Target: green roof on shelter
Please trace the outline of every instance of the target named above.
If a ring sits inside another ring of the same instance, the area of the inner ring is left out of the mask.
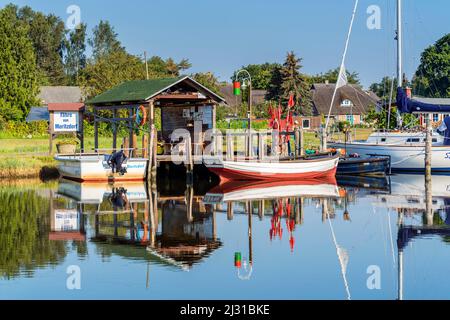
[[[187,76],[183,76],[175,78],[167,78],[147,80],[134,80],[125,82],[87,101],[86,104],[103,104],[127,102],[142,102],[148,100],[166,90],[172,86],[183,81],[187,80],[201,88],[213,96],[219,101],[225,101],[224,99],[192,79]]]

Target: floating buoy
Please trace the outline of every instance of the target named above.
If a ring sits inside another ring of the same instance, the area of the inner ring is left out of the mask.
[[[234,259],[234,264],[236,268],[241,268],[242,264],[242,257],[241,252],[235,252]]]

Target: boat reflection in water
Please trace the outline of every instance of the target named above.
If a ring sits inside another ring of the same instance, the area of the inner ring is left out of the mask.
[[[322,205],[324,217],[331,209],[330,202],[332,198],[340,198],[340,193],[334,177],[327,177],[319,179],[288,181],[236,181],[228,180],[213,188],[204,196],[203,202],[214,206],[215,212],[226,213],[229,220],[233,220],[234,214],[244,214],[248,216],[248,253],[244,256],[239,250],[234,253],[234,265],[237,271],[238,278],[242,280],[250,280],[253,270],[254,261],[253,256],[252,216],[257,214],[261,220],[268,214],[271,218],[269,234],[270,240],[283,239],[283,218],[285,222],[285,227],[289,237],[289,245],[292,252],[294,251],[295,243],[294,233],[296,226],[303,223],[303,203],[306,198],[317,201]]]
[[[397,213],[397,286],[398,292],[397,296],[399,300],[404,300],[404,253],[411,244],[411,242],[418,241],[435,236],[439,236],[443,238],[444,242],[449,242],[450,236],[450,180],[448,176],[438,175],[433,175],[431,180],[428,183],[423,175],[405,174],[400,175],[394,175],[389,178],[389,188],[384,192],[367,192],[373,189],[368,180],[365,182],[367,189],[363,190],[371,200],[374,208],[386,208],[391,212],[393,211]],[[355,185],[355,181],[349,183],[353,188]],[[389,218],[389,232],[391,235],[391,227]],[[392,249],[393,260],[395,261],[394,250]],[[375,181],[375,186],[379,186],[379,182]]]
[[[214,215],[208,206],[204,206],[201,202],[201,198],[194,196],[193,187],[187,188],[184,196],[166,197],[159,198],[155,191],[149,190],[144,182],[128,182],[111,184],[105,183],[81,183],[67,180],[63,180],[59,182],[58,195],[68,197],[76,202],[76,209],[66,211],[74,217],[94,216],[94,231],[90,238],[101,251],[108,252],[133,259],[146,260],[187,270],[220,247],[221,243],[216,236]]]
[[[1,212],[0,235],[0,285],[4,287],[4,297],[21,297],[22,292],[29,292],[28,298],[36,298],[35,292],[44,293],[46,298],[73,298],[64,287],[53,290],[52,284],[66,274],[67,264],[79,265],[85,273],[97,278],[105,287],[83,283],[88,296],[103,298],[121,298],[120,291],[132,298],[185,298],[189,297],[226,299],[251,297],[262,298],[385,299],[448,298],[449,279],[444,276],[449,262],[450,224],[450,178],[443,176],[432,176],[432,183],[426,183],[422,175],[394,175],[385,180],[355,178],[337,182],[333,179],[273,182],[268,181],[228,182],[216,186],[195,180],[194,185],[187,185],[185,180],[164,181],[154,189],[142,183],[80,183],[63,180],[49,184],[31,183],[16,186],[0,185]],[[383,290],[370,290],[360,283],[370,265],[379,266],[383,273]],[[311,281],[315,281],[310,290],[297,291]],[[285,284],[284,291],[272,291],[281,281]],[[251,280],[253,285],[242,285],[240,280]],[[188,292],[180,292],[180,287],[191,288]],[[273,274],[281,265],[283,271]],[[52,289],[38,291],[47,285]],[[152,278],[150,291],[150,265]],[[190,270],[189,274],[177,271]]]

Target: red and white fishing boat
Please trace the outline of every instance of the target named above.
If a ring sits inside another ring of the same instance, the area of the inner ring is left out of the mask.
[[[320,198],[325,197],[336,198],[340,196],[336,180],[334,176],[331,176],[318,179],[311,179],[291,181],[283,180],[268,181],[264,180],[240,181],[232,180],[226,181],[208,191],[204,198],[203,203],[210,204],[233,201],[238,201],[259,200],[301,196],[313,198]]]
[[[217,158],[204,159],[205,166],[211,171],[218,175],[223,180],[282,180],[311,179],[325,177],[334,177],[335,175],[339,159],[339,155],[335,154],[315,157],[306,157],[295,159],[279,159],[275,161],[267,160],[238,160],[224,160]]]

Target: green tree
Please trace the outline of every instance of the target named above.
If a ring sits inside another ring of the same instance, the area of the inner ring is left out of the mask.
[[[252,85],[253,89],[262,90],[268,90],[271,82],[273,72],[278,68],[281,68],[281,65],[277,63],[266,63],[262,64],[250,64],[241,68],[247,70],[250,74],[252,78]],[[233,82],[235,79],[235,75],[231,79]],[[236,70],[234,74],[235,74],[240,70]]]
[[[369,89],[373,92],[384,101],[389,101],[389,97],[391,89],[392,81],[394,81],[392,97],[393,101],[395,100],[397,84],[397,79],[393,79],[387,76],[382,78],[382,80],[378,83],[374,83],[370,85]]]
[[[191,65],[188,60],[189,59],[183,59],[178,63],[175,62],[172,58],[168,58],[165,62],[166,73],[171,77],[177,77],[179,76],[181,71],[189,69]]]
[[[112,88],[125,81],[132,80],[146,79],[145,66],[139,57],[130,54],[122,50],[118,50],[100,56],[96,59],[90,59],[87,64],[80,78],[80,83],[84,92],[88,98],[95,96]]]
[[[433,45],[427,48],[421,55],[421,62],[415,74],[413,81],[413,89],[415,94],[428,97],[450,97],[450,32],[440,39]]]
[[[86,31],[87,27],[86,24],[82,24],[74,30],[69,34],[69,38],[65,42],[65,65],[66,73],[69,78],[69,85],[78,85],[78,81],[80,73],[86,66]]]
[[[391,110],[391,115],[389,124],[388,128],[388,123],[389,113],[387,109],[383,108],[378,112],[375,107],[371,107],[365,117],[365,122],[378,129],[394,129],[398,128],[397,115],[397,110],[394,106]],[[413,114],[402,114],[402,122],[404,127],[409,127],[411,128],[418,125],[419,123],[417,116]]]
[[[338,68],[330,70],[325,73],[322,73],[311,77],[311,81],[313,81],[313,83],[324,83],[329,80],[329,83],[337,83],[337,79],[339,74],[340,69],[338,66]],[[346,69],[348,83],[353,84],[360,85],[359,74],[356,72],[351,72],[347,70]]]
[[[191,75],[192,78],[210,90],[217,94],[220,94],[220,84],[216,76],[211,72],[202,73],[200,72],[201,73],[196,73]]]
[[[88,39],[88,44],[92,47],[93,55],[94,59],[98,59],[104,55],[107,55],[115,51],[125,51],[118,39],[118,35],[108,21],[101,20],[98,25],[94,27],[93,32],[93,37]]]
[[[61,85],[65,84],[66,79],[63,62],[63,48],[66,32],[64,22],[58,17],[52,14],[48,15],[44,15],[43,13],[34,11],[28,6],[18,9],[18,7],[10,4],[6,9],[13,11],[19,20],[28,25],[28,35],[33,45],[35,53],[37,67],[39,71],[39,76],[38,80],[41,85]]]
[[[295,112],[305,115],[309,115],[312,114],[312,104],[311,99],[310,84],[306,76],[300,73],[300,69],[302,68],[301,61],[302,59],[297,58],[293,52],[289,52],[284,63],[281,68],[275,68],[275,69],[272,75],[271,83],[266,97],[270,100],[280,101],[285,105],[292,94],[295,101]]]
[[[28,26],[20,21],[10,6],[0,11],[0,111],[0,116],[6,120],[21,120],[26,116],[31,105],[36,102],[36,96],[38,91],[37,78],[36,59],[32,44],[28,37]]]

